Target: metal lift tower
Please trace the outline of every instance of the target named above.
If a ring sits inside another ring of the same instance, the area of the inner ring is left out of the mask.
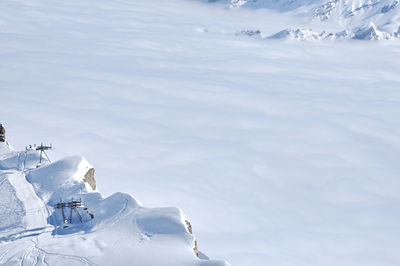
[[[50,146],[44,146],[42,142],[41,145],[36,147],[36,150],[40,150],[40,160],[39,164],[41,164],[43,153],[44,153],[49,161],[51,160],[49,158],[45,151],[47,150],[51,150],[53,149],[51,143]]]

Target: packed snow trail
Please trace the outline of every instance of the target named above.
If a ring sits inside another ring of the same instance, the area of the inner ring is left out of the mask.
[[[31,184],[27,181],[24,173],[20,171],[16,171],[13,173],[6,173],[10,182],[16,190],[16,194],[19,199],[23,202],[25,210],[24,224],[27,230],[32,229],[45,227],[47,224],[47,217],[48,215],[46,207],[42,200],[37,196]]]

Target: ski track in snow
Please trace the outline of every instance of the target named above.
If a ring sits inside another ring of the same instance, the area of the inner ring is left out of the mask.
[[[18,241],[28,239],[32,242],[32,246],[26,250],[20,249],[22,253],[19,265],[22,266],[38,265],[36,266],[49,265],[45,258],[54,257],[59,258],[58,262],[62,262],[71,265],[71,263],[67,263],[66,261],[78,262],[83,265],[93,266],[97,265],[85,257],[48,252],[38,246],[38,236],[45,234],[50,234],[53,230],[53,226],[47,224],[47,218],[49,215],[49,211],[45,203],[37,196],[33,187],[26,179],[25,172],[24,173],[25,168],[26,152],[18,152],[18,170],[13,171],[11,170],[0,171],[0,186],[4,181],[9,181],[15,191],[17,198],[23,203],[25,212],[23,219],[23,224],[24,230],[0,237],[0,242]],[[18,243],[17,245],[7,249],[0,251],[0,264],[9,264],[9,260],[12,259],[14,264],[15,253],[11,258],[7,258],[7,256],[11,250],[18,248]]]
[[[16,171],[15,173],[9,174],[9,180],[16,190],[17,196],[24,204],[24,206],[26,213],[24,220],[27,231],[28,230],[36,228],[42,228],[46,227],[47,223],[47,215],[48,217],[47,209],[45,205],[41,199],[37,196],[31,184],[26,181],[25,174],[21,171]]]
[[[19,260],[19,266],[44,265],[51,265],[47,262],[50,260],[56,261],[59,265],[84,265],[95,266],[97,264],[82,256],[78,256],[74,255],[49,252],[39,246],[37,237],[30,238],[31,246],[25,249],[21,249],[17,243],[16,245],[11,248],[7,249],[0,254],[0,264],[3,265],[13,264]],[[8,257],[8,255],[12,249],[17,250],[16,254],[11,254],[12,256]],[[17,260],[16,257],[21,257]]]
[[[57,260],[61,263],[63,261],[68,260],[81,263],[84,265],[92,266],[96,266],[96,264],[88,259],[84,257],[80,256],[69,255],[50,252],[49,252],[43,249],[38,246],[38,243],[33,241],[35,246],[34,247],[34,248],[39,254],[43,256],[43,258],[50,257],[55,256],[53,257],[61,258],[61,260]]]

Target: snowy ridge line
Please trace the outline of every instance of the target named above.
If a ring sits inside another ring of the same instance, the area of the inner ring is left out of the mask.
[[[243,30],[236,33],[237,36],[242,36],[257,37],[261,39],[278,40],[286,40],[309,41],[325,41],[348,40],[392,40],[400,38],[400,27],[397,32],[389,33],[378,30],[376,26],[371,22],[370,25],[358,28],[351,30],[345,30],[340,32],[334,33],[329,33],[324,31],[320,32],[317,32],[310,29],[286,29],[272,35],[266,36],[259,30]]]
[[[0,230],[0,263],[5,263],[57,265],[61,264],[114,265],[132,264],[132,257],[139,258],[133,265],[207,265],[227,266],[225,261],[211,261],[205,256],[197,257],[199,253],[196,240],[192,234],[192,228],[182,211],[177,208],[146,208],[128,194],[118,193],[104,199],[99,192],[93,189],[94,179],[92,167],[82,156],[69,157],[50,163],[47,159],[37,168],[38,151],[16,152],[0,144],[0,190],[7,192],[11,201],[0,203],[0,210],[5,209],[7,205],[16,206],[22,210],[7,220],[4,215],[0,216],[0,224],[6,225],[7,230]],[[82,207],[73,209],[66,204],[63,210],[55,208],[60,199],[68,200],[77,199],[83,203]],[[154,250],[165,254],[160,257],[153,257]],[[19,248],[7,249],[2,247],[17,244]],[[65,221],[61,212],[67,215]],[[88,215],[89,211],[95,215]]]

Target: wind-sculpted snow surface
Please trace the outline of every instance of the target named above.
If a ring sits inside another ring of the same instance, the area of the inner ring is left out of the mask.
[[[0,143],[0,154],[3,167],[0,173],[0,265],[113,265],[215,265],[223,266],[228,264],[221,261],[200,260],[196,257],[197,247],[193,236],[187,226],[187,219],[179,208],[145,208],[128,194],[118,193],[104,199],[97,191],[93,191],[90,186],[84,183],[84,174],[92,167],[82,156],[70,157],[51,163],[46,160],[40,167],[19,169],[17,167],[24,158],[15,156],[27,152],[15,152],[4,143]],[[67,217],[65,222],[61,209],[54,208],[58,202],[72,201],[74,199],[84,203],[83,207],[70,212],[64,207],[64,212]],[[32,153],[38,155],[36,151],[28,151]]]

